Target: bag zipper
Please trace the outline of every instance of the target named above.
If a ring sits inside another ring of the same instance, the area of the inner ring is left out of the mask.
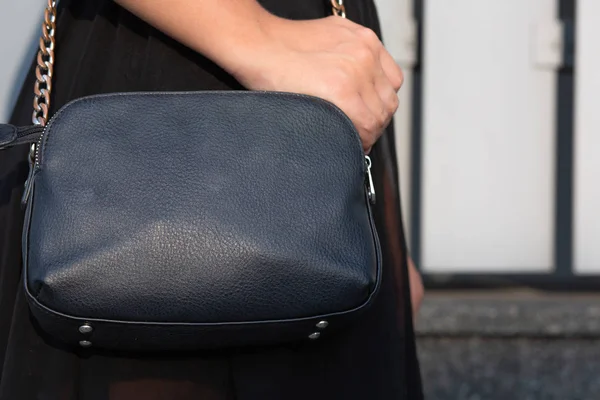
[[[367,180],[366,185],[367,183],[367,194],[369,202],[373,205],[376,203],[376,195],[375,188],[371,171],[372,164],[371,160],[369,156],[365,156],[366,170]]]
[[[21,200],[21,205],[23,208],[26,206],[29,199],[33,184],[34,166],[35,161],[34,160],[35,155],[36,151],[36,145],[34,142],[30,147],[29,156],[28,154],[29,162],[29,170],[26,182],[25,183],[23,194]]]
[[[44,127],[38,125],[28,128],[29,134],[33,133],[38,134],[41,129],[41,134],[36,142],[31,144],[29,155],[29,171],[27,179],[25,183],[24,190],[21,200],[22,207],[25,207],[31,195],[35,173],[39,167],[40,161],[40,151],[43,139],[46,133],[47,127],[51,124],[57,113],[55,113]]]
[[[36,142],[31,145],[29,155],[29,160],[30,168],[25,185],[21,203],[23,207],[27,204],[31,195],[33,184],[33,180],[35,173],[39,167],[40,163],[40,149],[48,126],[50,126],[55,118],[60,113],[55,113],[44,127],[37,125],[20,129],[17,133],[17,137],[20,138],[31,135],[37,135],[41,130],[41,134]],[[372,205],[376,204],[376,195],[374,183],[371,170],[372,162],[369,156],[365,156],[367,193],[368,199]]]
[[[23,138],[29,136],[34,136],[39,134],[44,131],[44,127],[38,125],[35,125],[31,126],[21,127],[17,128],[17,139],[22,139]],[[16,141],[20,142],[20,140]]]
[[[42,133],[36,143],[31,144],[29,155],[29,164],[30,166],[28,176],[25,185],[21,203],[23,207],[27,204],[31,194],[33,185],[33,179],[35,172],[39,167],[40,159],[40,148],[46,131],[45,127],[34,126],[22,129],[17,133],[17,137],[24,137],[33,134],[38,134],[42,129]],[[372,205],[376,205],[376,193],[371,170],[372,166],[372,162],[369,156],[365,156],[366,176],[366,187],[368,200]]]

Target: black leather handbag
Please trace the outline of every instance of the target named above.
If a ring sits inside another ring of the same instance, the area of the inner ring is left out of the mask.
[[[18,128],[10,125],[0,125],[0,148],[31,143],[31,165],[23,199],[27,209],[22,240],[25,288],[31,312],[43,330],[66,343],[76,346],[131,350],[200,349],[314,340],[346,327],[374,300],[380,284],[381,254],[369,203],[375,199],[369,158],[364,155],[357,131],[347,116],[331,103],[310,96],[270,92],[190,92],[118,93],[80,98],[62,107],[47,123],[56,3],[49,1],[40,52],[33,127]]]

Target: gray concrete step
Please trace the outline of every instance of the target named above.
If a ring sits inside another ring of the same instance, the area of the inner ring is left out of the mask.
[[[481,292],[448,292],[428,293],[417,323],[418,346],[426,397],[430,400],[600,400],[600,295],[566,295],[504,290]]]

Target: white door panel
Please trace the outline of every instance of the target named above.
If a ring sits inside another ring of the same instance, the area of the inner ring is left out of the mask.
[[[422,265],[426,272],[534,272],[551,270],[553,262],[554,170],[556,65],[552,65],[552,42],[537,39],[538,26],[552,30],[557,6],[555,0],[429,0],[425,2],[423,121]]]

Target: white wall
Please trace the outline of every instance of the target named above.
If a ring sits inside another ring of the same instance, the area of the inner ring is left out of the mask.
[[[423,118],[422,267],[429,272],[508,272],[549,271],[553,266],[554,165],[556,66],[552,51],[553,24],[557,7],[555,0],[426,0],[425,5]]]
[[[0,121],[7,121],[10,116],[16,98],[34,55],[37,43],[41,30],[43,11],[46,2],[42,0],[0,0],[0,53],[2,57],[0,64]]]

